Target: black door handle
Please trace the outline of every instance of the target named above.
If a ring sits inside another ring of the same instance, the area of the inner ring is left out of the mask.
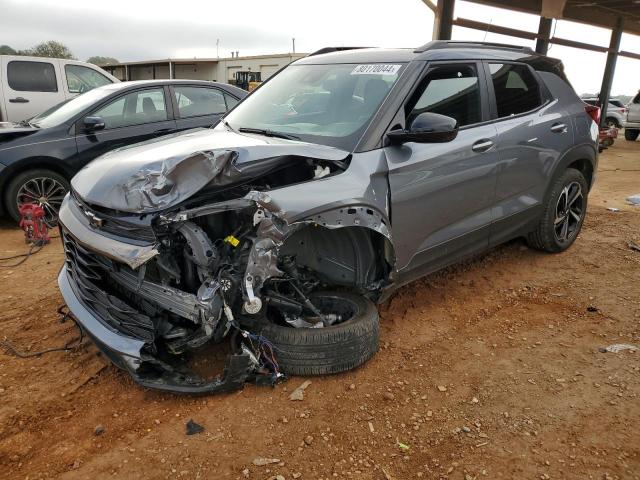
[[[11,103],[28,103],[29,101],[29,100],[23,97],[15,97],[17,98],[9,99],[10,104]]]

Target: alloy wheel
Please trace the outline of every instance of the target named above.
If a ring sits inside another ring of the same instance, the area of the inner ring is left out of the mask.
[[[49,227],[57,225],[58,211],[67,192],[65,186],[55,179],[47,177],[37,177],[26,181],[19,189],[16,196],[16,202],[19,208],[22,204],[33,203],[41,206],[45,213],[45,221]]]
[[[566,242],[573,238],[577,233],[584,214],[584,199],[581,185],[577,182],[572,182],[563,188],[557,201],[556,208],[556,213],[554,223],[554,230],[556,238],[559,242]]]

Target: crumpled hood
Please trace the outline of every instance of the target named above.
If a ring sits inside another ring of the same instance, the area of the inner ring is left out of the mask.
[[[72,180],[72,189],[87,203],[127,212],[147,213],[166,209],[187,199],[208,185],[212,187],[230,185],[248,178],[255,178],[286,162],[309,158],[333,161],[343,160],[348,157],[349,152],[323,145],[231,132],[219,126],[215,129],[199,129],[167,136],[112,151],[98,158],[83,168]]]

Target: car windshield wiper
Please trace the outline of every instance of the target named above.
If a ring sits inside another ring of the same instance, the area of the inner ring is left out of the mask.
[[[17,124],[23,127],[32,127],[39,128],[37,124],[33,124],[31,123],[27,120],[22,120]]]
[[[275,137],[293,140],[300,140],[300,137],[292,134],[265,129],[249,128],[242,127],[237,130],[243,133],[251,133],[263,135],[271,137]]]

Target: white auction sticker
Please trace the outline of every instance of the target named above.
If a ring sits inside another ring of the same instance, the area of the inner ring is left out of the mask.
[[[402,65],[396,64],[362,64],[355,67],[351,73],[351,75],[360,75],[364,74],[381,75],[394,75],[398,72]]]

